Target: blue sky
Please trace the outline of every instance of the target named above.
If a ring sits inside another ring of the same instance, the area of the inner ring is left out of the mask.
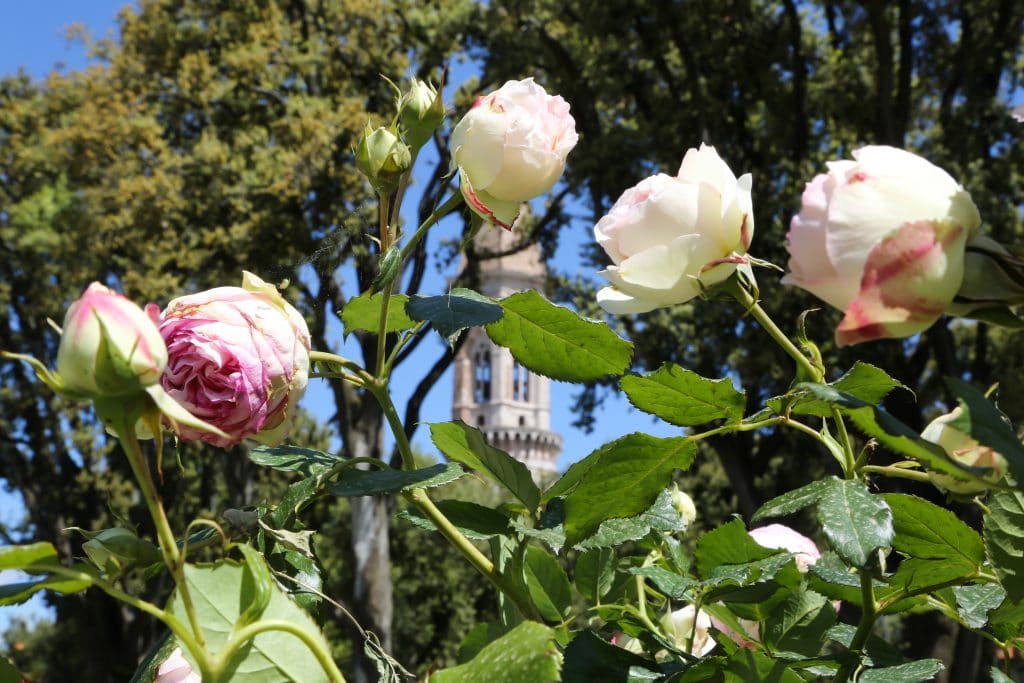
[[[88,64],[82,42],[69,42],[65,36],[68,26],[82,22],[97,38],[116,34],[116,17],[125,0],[47,0],[43,2],[17,3],[7,0],[0,26],[0,73],[9,74],[24,68],[33,78],[41,79],[54,68],[79,69]],[[621,435],[640,430],[666,436],[680,431],[663,423],[657,424],[649,417],[632,409],[623,399],[610,402],[598,413],[594,433],[587,435],[571,427],[574,386],[555,382],[552,386],[552,428],[563,435],[567,447],[559,461],[560,470],[605,443]],[[575,276],[579,270],[579,248],[593,238],[589,225],[580,224],[564,230],[552,268]],[[394,382],[396,397],[401,408],[403,397],[408,395],[416,378],[409,368],[422,368],[424,363],[433,362],[442,347],[440,337],[435,336],[421,346],[423,353],[406,364],[406,371],[399,373]],[[452,382],[450,371],[433,389],[423,407],[422,419],[425,423],[450,420]],[[318,406],[331,404],[326,388],[314,381],[303,404],[318,413]],[[8,521],[19,514],[20,502],[17,497],[0,492],[0,516]],[[425,293],[442,293],[450,273],[438,273],[431,267],[431,278],[425,282]],[[431,242],[453,237],[454,222],[440,226],[430,234]],[[423,450],[432,451],[424,428],[417,432],[415,441]],[[11,610],[0,610],[0,632],[5,626]],[[405,203],[406,207],[415,207],[417,198],[413,190]]]

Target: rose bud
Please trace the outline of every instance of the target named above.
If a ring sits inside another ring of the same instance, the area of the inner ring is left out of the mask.
[[[451,135],[452,165],[459,169],[461,191],[469,207],[486,221],[510,229],[518,216],[521,204],[550,190],[562,175],[567,157],[578,141],[574,120],[569,111],[569,105],[559,96],[548,95],[532,78],[520,81],[508,81],[498,90],[478,99],[456,126]]]
[[[699,657],[708,653],[715,647],[716,643],[710,636],[709,630],[713,624],[710,618],[704,611],[697,612],[692,604],[665,615],[660,622],[662,628],[667,638],[675,643],[679,649]]]
[[[669,491],[672,506],[689,527],[695,521],[697,514],[694,502],[688,494],[680,490],[674,483],[672,487]]]
[[[980,216],[969,194],[949,174],[922,158],[900,149],[884,146],[868,146],[853,152],[854,160],[828,162],[828,173],[816,176],[805,188],[800,213],[793,218],[787,238],[790,272],[782,281],[805,289],[845,314],[835,334],[840,347],[874,339],[907,337],[927,329],[948,309],[963,281],[965,245],[980,225]]]
[[[365,175],[377,193],[385,194],[395,191],[403,174],[412,166],[411,152],[406,144],[392,131],[384,127],[373,129],[368,125],[355,152],[356,167]]]
[[[66,393],[80,397],[97,398],[117,397],[140,393],[147,387],[157,383],[167,363],[167,350],[156,325],[142,309],[130,300],[95,281],[70,307],[65,318],[57,358],[57,371]]]
[[[595,227],[595,237],[614,263],[601,273],[612,285],[599,291],[597,301],[607,312],[618,314],[643,312],[688,301],[700,295],[703,290],[727,279],[743,261],[753,233],[753,223],[750,173],[737,178],[712,147],[703,145],[698,149],[688,149],[676,177],[660,174],[647,178],[625,192]]]
[[[307,325],[299,312],[284,300],[273,285],[267,284],[251,273],[244,273],[243,287],[221,287],[172,300],[162,313],[160,327],[169,355],[168,367],[162,379],[163,388],[195,415],[223,431],[226,437],[182,426],[177,431],[183,440],[203,440],[221,447],[233,446],[248,438],[274,446],[287,435],[296,406],[307,385],[311,342]]]
[[[429,139],[444,120],[446,112],[441,93],[431,85],[418,79],[413,79],[409,90],[403,94],[399,106],[399,114],[402,127],[409,145],[414,148],[419,148]]]
[[[0,350],[0,357],[24,361],[30,364],[41,381],[62,396],[76,400],[91,399],[99,417],[113,434],[123,437],[123,419],[141,408],[141,419],[136,419],[135,432],[139,438],[153,438],[159,430],[161,415],[175,428],[185,424],[196,430],[218,432],[216,428],[195,417],[165,392],[159,382],[168,361],[168,351],[155,321],[159,315],[153,303],[144,311],[131,301],[95,281],[67,311],[59,347],[56,372],[52,372],[40,361],[30,356]]]
[[[967,480],[958,479],[950,475],[929,473],[929,479],[936,487],[955,495],[969,497],[982,493],[989,488],[985,482],[996,483],[1007,473],[1008,464],[1003,456],[989,447],[983,445],[955,426],[957,419],[962,415],[962,409],[958,407],[952,411],[937,418],[927,425],[921,435],[922,438],[943,448],[952,459],[967,467],[989,468],[989,472],[982,475],[981,479]]]
[[[181,648],[175,648],[170,655],[159,667],[153,683],[201,683],[201,678],[199,674],[194,671],[189,663],[184,657]]]

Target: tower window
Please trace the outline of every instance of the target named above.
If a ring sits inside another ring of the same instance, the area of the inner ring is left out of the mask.
[[[526,420],[524,416],[519,416],[518,421],[518,423],[520,427],[525,426],[526,422]]]
[[[484,415],[478,415],[476,421],[477,426],[481,426],[479,427],[485,426],[486,420]]]
[[[529,390],[529,373],[527,369],[520,365],[518,361],[514,361],[512,368],[513,400],[530,401]]]
[[[479,349],[474,356],[474,399],[476,403],[480,403],[489,402],[491,398],[491,357],[490,350],[486,349]]]

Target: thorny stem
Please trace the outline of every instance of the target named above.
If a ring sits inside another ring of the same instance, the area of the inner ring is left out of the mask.
[[[419,242],[425,235],[428,230],[441,219],[462,203],[463,199],[460,193],[454,193],[431,213],[418,228],[402,248],[400,253],[401,261],[403,264]]]
[[[130,466],[142,492],[145,501],[156,528],[158,540],[165,562],[174,580],[191,628],[194,639],[192,643],[185,642],[189,649],[204,671],[209,667],[209,653],[206,646],[202,630],[194,608],[184,572],[184,564],[174,535],[158,495],[146,460],[134,431],[134,426],[122,423],[114,425],[114,431],[124,447]]]
[[[856,477],[856,466],[852,443],[845,425],[842,415],[837,408],[832,407],[831,411],[839,436],[839,442],[843,449],[844,458],[843,469],[847,479],[852,479]]]
[[[928,474],[924,472],[889,466],[881,466],[865,465],[860,468],[861,472],[879,474],[890,477],[908,479],[923,482],[930,482]]]
[[[351,379],[348,375],[343,378],[364,381],[366,373],[358,364],[342,356],[328,352],[313,350],[309,352],[309,358],[311,362],[315,362],[330,363],[340,365],[352,374]]]
[[[873,582],[871,576],[865,571],[861,571],[860,576],[862,599],[862,616],[849,648],[849,658],[842,663],[834,678],[834,683],[846,683],[854,671],[860,667],[860,657],[878,615],[878,606],[875,599]]]
[[[823,378],[822,371],[813,364],[780,329],[749,292],[734,280],[724,287],[752,316],[783,350],[795,360],[798,366],[808,378],[819,383]]]

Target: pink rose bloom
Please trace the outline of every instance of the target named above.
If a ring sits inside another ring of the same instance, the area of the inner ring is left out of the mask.
[[[700,295],[703,290],[726,280],[745,259],[753,233],[753,222],[750,173],[737,178],[712,147],[703,145],[686,152],[677,176],[657,174],[626,190],[594,228],[595,237],[613,263],[600,273],[611,285],[598,291],[597,300],[602,309],[614,314],[640,313],[688,301]]]
[[[57,360],[57,371],[67,392],[85,397],[109,397],[137,393],[158,382],[168,359],[167,349],[155,324],[137,304],[95,281],[68,309],[64,322]]]
[[[180,648],[175,648],[171,654],[160,666],[153,683],[202,683],[200,675],[194,672],[190,664],[186,661]]]
[[[578,137],[568,103],[561,97],[549,95],[532,77],[521,81],[508,81],[498,90],[479,98],[454,129],[451,137],[452,165],[459,169],[461,191],[469,207],[485,220],[510,230],[518,215],[521,204],[550,190],[562,175],[568,153],[576,146]]]
[[[169,363],[162,379],[163,388],[196,416],[222,430],[226,437],[182,426],[178,436],[185,440],[201,440],[223,447],[232,447],[248,437],[274,446],[287,435],[296,405],[307,385],[311,342],[307,326],[301,315],[279,295],[275,287],[264,282],[251,273],[244,273],[243,287],[221,287],[172,300],[160,316],[160,331],[169,351]]]
[[[835,334],[840,347],[874,339],[907,337],[927,329],[948,309],[963,281],[965,243],[980,226],[980,216],[970,196],[949,174],[924,159],[903,150],[885,146],[868,146],[853,152],[854,160],[828,162],[828,173],[816,176],[804,190],[800,214],[793,218],[787,238],[790,272],[782,282],[800,286],[845,314]]]

